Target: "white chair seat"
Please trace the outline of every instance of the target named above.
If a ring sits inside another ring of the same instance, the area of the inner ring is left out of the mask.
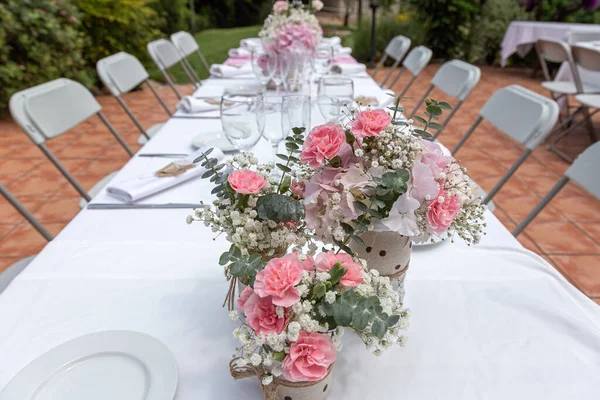
[[[166,123],[161,123],[154,125],[146,131],[149,136],[152,137],[159,132],[164,125]],[[142,145],[142,146],[148,142],[148,140],[144,135],[140,135],[138,139],[138,144]]]
[[[0,294],[5,290],[14,279],[18,275],[31,263],[36,256],[35,255],[20,260],[10,266],[0,274]]]
[[[585,106],[595,108],[600,108],[600,94],[581,94],[575,96],[575,99],[579,102]]]
[[[115,177],[118,172],[119,171],[116,171],[111,173],[103,178],[97,183],[88,192],[91,198],[94,198],[103,188],[107,186],[110,181]],[[85,208],[87,206],[87,202],[83,197],[80,201],[79,205],[81,209]]]
[[[576,85],[572,82],[560,81],[545,81],[540,85],[551,92],[563,94],[568,94],[572,95],[577,93]],[[588,84],[583,84],[583,88],[585,93],[600,93],[600,87]]]

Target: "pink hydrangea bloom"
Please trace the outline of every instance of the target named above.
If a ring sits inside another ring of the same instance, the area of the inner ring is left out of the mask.
[[[425,150],[421,153],[420,162],[426,165],[430,168],[435,179],[437,179],[440,177],[440,173],[453,161],[453,157],[449,155],[444,154],[443,149],[437,143],[428,141],[422,141],[422,143],[425,148]]]
[[[327,123],[313,128],[307,136],[300,156],[301,161],[313,168],[317,168],[326,160],[332,159],[337,156],[345,142],[345,135],[342,127],[334,123]]]
[[[432,199],[438,194],[438,185],[429,166],[417,161],[414,164],[411,171],[411,183],[412,187],[410,191],[410,196],[418,201],[422,204],[426,200]]]
[[[279,0],[280,1],[276,1],[273,6],[273,12],[276,13],[280,13],[284,11],[288,10],[288,3],[287,1]]]
[[[231,173],[228,177],[228,181],[230,185],[237,193],[244,194],[255,194],[259,193],[262,188],[267,184],[266,179],[261,175],[253,171],[249,170],[238,170]]]
[[[340,253],[336,254],[333,250],[328,252],[318,254],[315,260],[316,269],[320,272],[326,272],[333,268],[334,265],[339,262],[343,268],[347,270],[346,274],[341,278],[340,283],[342,286],[349,287],[355,287],[359,285],[363,282],[363,274],[362,276],[363,269],[362,265],[354,261],[351,256],[345,253]]]
[[[237,301],[238,308],[243,309],[246,302],[250,296],[255,293],[254,292],[253,290],[250,286],[246,286],[242,292],[241,292]]]
[[[441,233],[447,231],[459,212],[461,207],[459,199],[457,196],[449,196],[447,191],[440,188],[439,194],[429,203],[426,217],[431,229],[435,233]]]
[[[329,336],[324,334],[301,331],[297,341],[291,344],[289,353],[285,358],[282,365],[284,376],[287,380],[295,382],[302,381],[319,381],[327,376],[329,366],[335,362],[336,358],[336,350]]]
[[[264,335],[281,333],[287,324],[287,317],[284,315],[281,319],[277,314],[276,309],[276,305],[274,305],[270,296],[266,297],[261,297],[254,293],[252,293],[245,303],[243,309],[245,317],[245,323],[252,328],[256,332],[266,334]]]
[[[276,34],[274,46],[277,51],[291,53],[301,51],[313,51],[316,47],[318,43],[318,38],[310,25],[306,23],[299,24],[289,24],[285,26]]]
[[[272,300],[273,304],[284,307],[289,307],[296,303],[301,299],[295,286],[302,280],[303,266],[300,262],[296,253],[292,253],[283,257],[271,259],[264,269],[257,273],[254,284],[254,291],[261,297],[265,297],[272,296]]]
[[[389,125],[391,118],[389,114],[384,109],[377,109],[373,110],[363,111],[357,114],[354,121],[352,122],[351,127],[352,133],[358,138],[379,136],[384,129]]]

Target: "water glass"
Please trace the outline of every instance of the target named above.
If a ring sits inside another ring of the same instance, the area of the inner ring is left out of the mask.
[[[333,62],[334,56],[334,51],[333,47],[329,46],[319,46],[315,51],[312,60],[312,67],[316,74],[320,76],[324,75],[330,71]]]
[[[277,55],[271,51],[266,51],[262,49],[254,48],[251,53],[251,62],[253,71],[255,75],[260,82],[265,91],[268,84],[272,79],[277,67]]]
[[[271,144],[273,151],[273,161],[277,162],[276,154],[278,153],[278,147],[287,134],[281,129],[282,123],[282,115],[281,111],[282,107],[282,98],[278,96],[270,96],[264,98],[265,106],[265,117],[266,119],[265,128],[263,132],[263,137]]]
[[[290,135],[292,131],[292,128],[299,127],[304,127],[307,131],[310,130],[311,125],[310,114],[311,105],[309,96],[303,95],[288,95],[283,97],[281,119],[281,126],[284,137]]]
[[[329,122],[337,122],[342,119],[346,110],[352,106],[354,99],[354,87],[352,79],[333,77],[325,77],[319,81],[317,102],[322,115]]]
[[[287,78],[291,67],[294,61],[293,55],[286,53],[280,52],[276,53],[277,63],[271,66],[272,75],[272,79],[276,86],[276,95],[279,95],[281,86]]]
[[[265,121],[264,102],[262,94],[254,92],[239,92],[235,93],[223,94],[221,101],[221,119],[223,131],[230,142],[240,151],[246,151],[254,147],[260,138],[265,128]]]

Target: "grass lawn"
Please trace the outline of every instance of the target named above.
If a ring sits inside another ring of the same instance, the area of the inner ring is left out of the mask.
[[[223,63],[228,57],[228,49],[239,47],[240,40],[250,37],[256,37],[261,27],[259,26],[226,29],[211,29],[200,32],[195,35],[196,40],[209,65],[216,63]],[[209,75],[199,58],[193,53],[189,59],[201,79],[207,78]],[[188,83],[189,81],[183,69],[178,65],[168,71],[177,83]],[[164,80],[159,70],[153,64],[146,67],[152,79],[162,81]]]

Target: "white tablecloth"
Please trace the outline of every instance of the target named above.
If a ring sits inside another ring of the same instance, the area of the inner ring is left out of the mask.
[[[488,234],[477,247],[449,243],[414,249],[406,286],[406,303],[413,313],[407,348],[393,350],[378,358],[370,354],[355,336],[348,333],[344,350],[338,356],[330,399],[561,399],[596,399],[600,389],[600,308],[579,292],[542,259],[524,249],[489,211],[486,215]],[[113,329],[128,329],[149,333],[165,343],[174,354],[180,371],[176,400],[219,399],[260,399],[257,380],[234,381],[229,375],[228,362],[236,344],[231,333],[235,326],[221,305],[227,286],[217,260],[228,245],[222,237],[214,240],[211,231],[200,224],[186,225],[185,218],[192,210],[83,210],[0,296],[0,389],[21,369],[44,352],[67,340],[92,332]],[[188,152],[191,139],[200,133],[220,128],[219,120],[172,119],[140,152]],[[194,180],[150,198],[146,202],[188,202],[208,198],[208,186],[200,180]],[[169,160],[133,158],[114,179],[122,179],[155,170]],[[211,95],[232,82],[211,80],[197,91],[199,95]],[[369,79],[356,79],[357,88],[378,93],[379,87]],[[261,141],[256,150],[260,157],[270,157],[269,144]],[[94,202],[113,201],[102,193]],[[318,112],[313,112],[312,125],[320,123]]]
[[[512,54],[517,53],[521,56],[526,55],[532,48],[534,43],[539,39],[562,40],[568,32],[574,30],[600,32],[600,25],[551,22],[525,21],[512,21],[507,29],[501,45],[501,65],[505,66],[508,59]]]

